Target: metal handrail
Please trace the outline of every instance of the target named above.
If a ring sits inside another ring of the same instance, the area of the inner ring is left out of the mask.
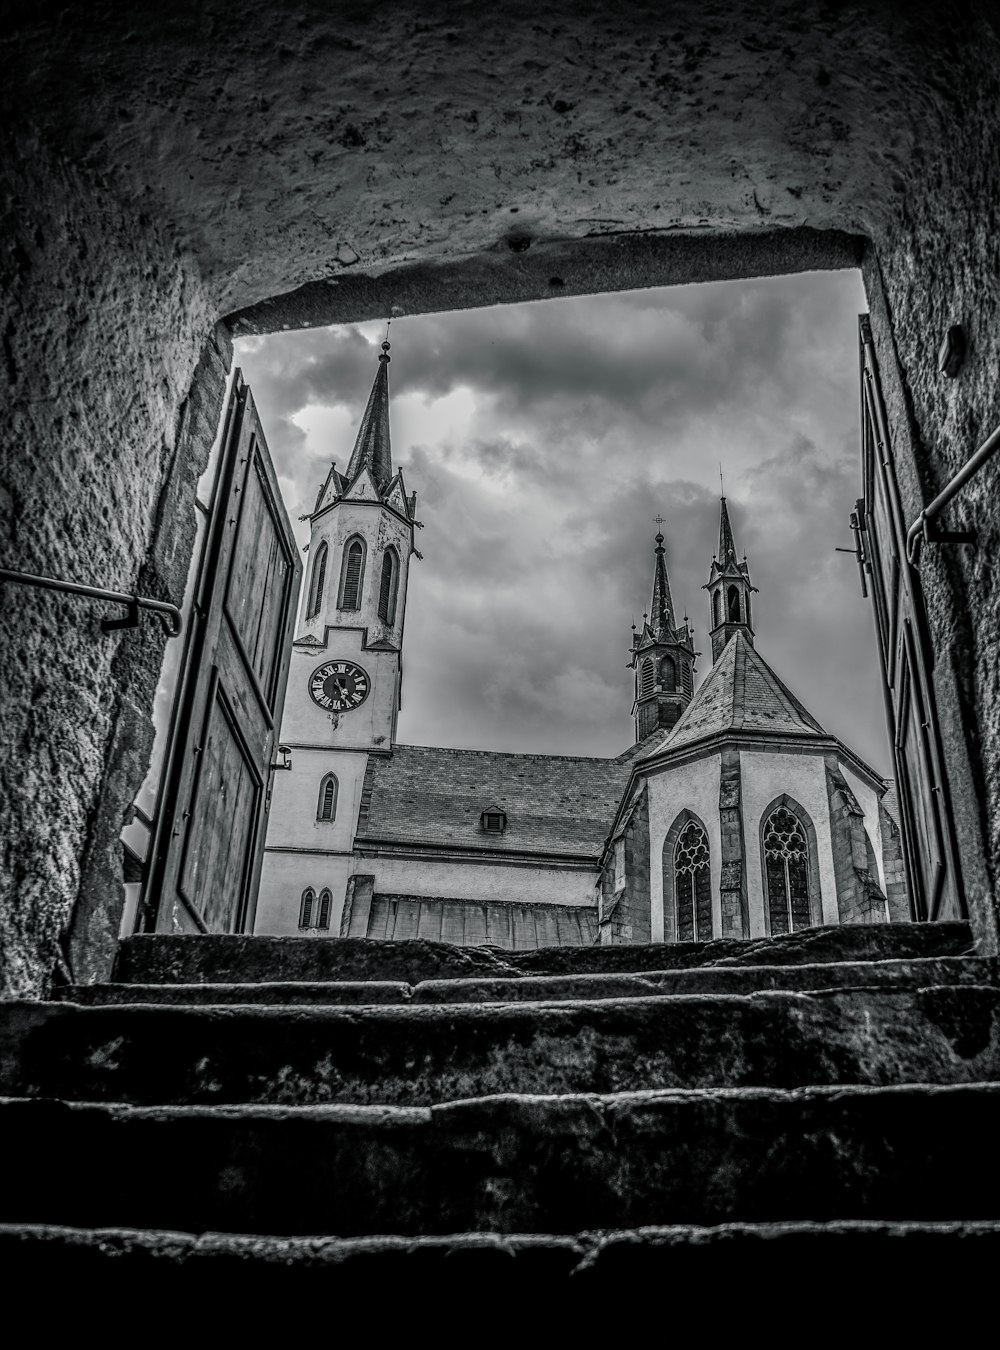
[[[103,631],[137,626],[139,608],[156,612],[168,637],[179,636],[184,625],[180,608],[167,602],[22,572],[0,567],[0,580],[84,596],[127,606],[130,612],[125,618],[116,620],[103,620],[102,627]]]
[[[975,536],[970,532],[932,532],[928,527],[930,522],[957,493],[1000,448],[1000,426],[994,431],[933,501],[922,510],[907,532],[906,545],[907,559],[912,566],[919,567],[919,546],[922,541],[933,542],[972,543]]]

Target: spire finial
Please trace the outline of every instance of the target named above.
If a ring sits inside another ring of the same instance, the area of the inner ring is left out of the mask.
[[[657,551],[662,552],[662,546],[664,537],[662,533],[662,529],[658,528],[658,532],[655,537],[658,547]],[[664,522],[664,518],[658,514],[654,519],[654,523],[659,527],[661,527]]]
[[[385,339],[382,344],[382,353],[379,358],[380,363],[386,363],[392,359],[387,355],[390,349],[389,334],[389,329],[391,322],[391,318],[386,325],[386,334]]]
[[[725,499],[723,472],[722,462],[720,461],[719,465],[720,483],[720,494],[723,499]]]

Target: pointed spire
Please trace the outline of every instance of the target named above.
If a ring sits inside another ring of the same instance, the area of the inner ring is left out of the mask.
[[[725,496],[721,496],[721,507],[719,546],[717,557],[720,568],[724,571],[731,560],[733,565],[738,565],[736,549]]]
[[[363,467],[367,467],[378,489],[383,489],[392,477],[389,418],[388,368],[390,344],[387,339],[382,344],[382,353],[379,357],[379,368],[375,378],[346,475],[347,481],[353,483]]]
[[[665,562],[664,537],[661,532],[656,534],[654,577],[650,612],[653,634],[658,640],[674,641],[676,627]]]

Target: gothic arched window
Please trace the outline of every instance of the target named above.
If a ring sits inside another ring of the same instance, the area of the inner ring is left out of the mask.
[[[325,889],[320,893],[319,900],[319,906],[317,918],[316,927],[320,929],[328,929],[330,921],[330,914],[332,899],[331,893],[329,889]]]
[[[704,830],[698,822],[691,818],[681,832],[674,847],[674,894],[676,913],[676,940],[680,942],[710,940],[712,936],[712,906],[708,840]]]
[[[345,545],[338,607],[343,610],[360,610],[365,558],[365,545],[363,540],[356,537]]]
[[[728,621],[739,623],[741,618],[739,590],[734,584],[728,587]]]
[[[669,656],[663,656],[660,665],[660,680],[661,688],[667,692],[674,692],[677,687],[677,673],[675,661]]]
[[[747,625],[752,627],[750,594],[748,590],[745,596],[746,620]]]
[[[380,618],[390,625],[394,623],[399,566],[395,548],[389,547],[383,555],[378,612]]]
[[[721,591],[717,590],[714,594],[713,599],[713,627],[719,627],[722,622],[722,598]]]
[[[310,887],[304,890],[301,897],[298,927],[303,930],[312,927],[313,912],[315,903],[315,891]]]
[[[655,678],[655,669],[653,659],[650,657],[644,660],[641,667],[640,690],[640,695],[645,696],[653,693]]]
[[[766,816],[762,829],[762,845],[770,932],[772,936],[795,931],[812,926],[812,906],[810,902],[810,851],[805,824],[783,798]]]
[[[320,545],[313,560],[306,618],[311,618],[319,612],[322,603],[328,560],[328,546],[324,540]]]
[[[321,780],[317,811],[317,821],[334,821],[336,817],[337,803],[339,788],[338,780],[333,773],[329,773]]]

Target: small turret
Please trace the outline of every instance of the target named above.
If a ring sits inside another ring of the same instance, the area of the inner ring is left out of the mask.
[[[740,631],[753,646],[751,594],[757,590],[751,583],[745,554],[742,562],[738,560],[725,495],[721,500],[719,549],[712,563],[709,580],[705,587],[709,591],[711,608],[710,629],[714,665],[732,636]]]
[[[658,729],[674,726],[692,698],[695,653],[690,629],[686,621],[683,626],[676,626],[665,560],[664,536],[658,532],[656,539],[653,588],[649,613],[644,614],[642,630],[633,629],[630,667],[635,670],[635,696],[633,708],[637,743]]]

